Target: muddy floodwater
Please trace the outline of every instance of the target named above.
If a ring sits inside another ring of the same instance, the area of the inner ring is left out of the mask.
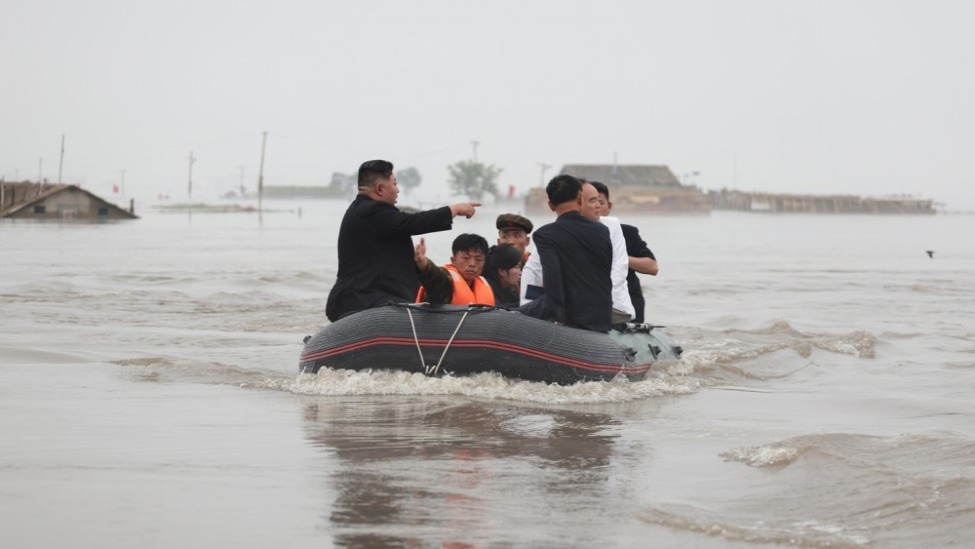
[[[686,349],[682,361],[657,365],[643,382],[616,381],[560,386],[509,380],[493,375],[433,378],[390,371],[297,373],[302,338],[325,326],[324,305],[337,269],[336,232],[347,202],[273,203],[274,213],[186,214],[145,210],[137,221],[99,224],[0,223],[0,523],[5,547],[791,547],[964,547],[975,537],[975,244],[975,216],[852,216],[776,215],[717,212],[705,217],[630,217],[661,263],[659,277],[642,277],[648,318]],[[452,238],[461,232],[478,232],[494,242],[496,209],[482,208],[473,219],[456,219],[453,231],[426,236],[429,257],[446,262]]]

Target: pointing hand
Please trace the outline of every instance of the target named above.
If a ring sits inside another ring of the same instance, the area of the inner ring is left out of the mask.
[[[454,216],[462,215],[467,218],[471,218],[476,212],[475,208],[482,205],[479,203],[470,202],[466,203],[460,203],[451,205],[450,208]]]

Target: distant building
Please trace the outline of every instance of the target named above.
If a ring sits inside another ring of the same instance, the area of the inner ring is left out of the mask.
[[[709,200],[697,187],[683,185],[666,165],[570,164],[562,166],[560,174],[566,174],[592,181],[598,181],[606,184],[610,191],[614,212],[634,214],[664,214],[668,213],[689,214],[709,214],[711,209]],[[525,200],[525,211],[548,211],[547,198],[544,188],[531,189]]]
[[[0,182],[0,218],[42,220],[103,220],[136,219],[134,212],[123,209],[75,185],[36,183],[25,182],[21,183]]]

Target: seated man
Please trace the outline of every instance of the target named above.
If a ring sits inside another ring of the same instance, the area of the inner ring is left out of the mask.
[[[505,308],[511,308],[519,306],[519,288],[521,273],[522,254],[517,247],[507,244],[499,244],[490,249],[485,265],[483,277],[487,280],[494,294],[496,305]]]
[[[583,183],[571,175],[559,175],[552,179],[546,187],[550,207],[558,216],[555,222],[545,225],[535,232],[536,253],[530,258],[526,269],[534,263],[539,265],[533,272],[540,275],[541,287],[538,279],[526,280],[527,269],[522,275],[523,303],[517,310],[527,315],[597,332],[608,332],[612,326],[612,311],[613,307],[611,274],[613,250],[607,227],[581,215],[584,207]],[[596,208],[588,203],[597,201],[595,189],[586,184],[588,192],[585,199],[588,209]]]
[[[625,224],[621,224],[628,257],[628,270],[626,280],[629,295],[635,311],[634,322],[639,323],[645,323],[645,300],[640,282],[636,273],[646,274],[656,276],[659,271],[658,264],[654,255],[640,235],[637,227]],[[609,189],[603,184],[599,182],[592,182],[599,194],[600,213],[604,218],[612,213],[612,203],[609,198]]]
[[[635,309],[628,288],[627,278],[629,267],[629,260],[624,232],[618,218],[609,216],[609,208],[605,206],[609,191],[603,183],[592,181],[587,183],[596,191],[595,209],[584,208],[582,212],[584,216],[604,224],[610,230],[610,237],[613,247],[613,265],[611,273],[613,288],[613,325],[630,322],[635,316]]]
[[[531,241],[529,235],[533,228],[532,222],[523,216],[516,214],[502,214],[497,217],[496,226],[499,231],[498,244],[510,244],[516,247],[523,256],[522,268],[530,255],[527,248]]]
[[[488,252],[487,240],[477,234],[461,234],[453,241],[451,262],[439,268],[426,258],[425,242],[423,238],[415,248],[415,260],[416,270],[421,286],[416,298],[417,303],[426,302],[436,304],[444,304],[467,305],[474,304],[495,305],[495,298],[491,287],[481,275]]]

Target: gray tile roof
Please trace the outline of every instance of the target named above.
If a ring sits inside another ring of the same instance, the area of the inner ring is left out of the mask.
[[[94,202],[108,208],[123,217],[132,218],[138,218],[135,215],[117,206],[78,186],[66,184],[12,183],[0,182],[3,187],[3,199],[0,205],[0,217],[7,217],[12,216],[52,196],[62,192],[80,192],[90,196]]]
[[[567,164],[562,167],[561,174],[567,174],[593,181],[598,181],[610,186],[661,187],[681,187],[680,182],[666,165],[625,165],[603,164]]]

